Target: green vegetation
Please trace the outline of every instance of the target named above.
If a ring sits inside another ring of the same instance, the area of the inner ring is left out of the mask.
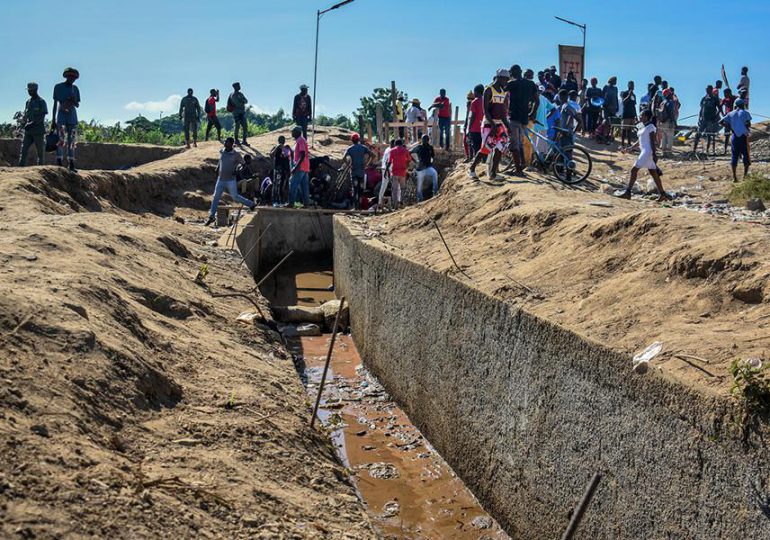
[[[177,146],[184,145],[183,121],[175,114],[151,120],[141,115],[122,124],[118,123],[111,126],[105,126],[94,120],[87,122],[80,121],[79,132],[79,140],[87,142],[136,143]],[[276,114],[256,113],[251,110],[246,111],[249,127],[249,136],[254,136],[292,125],[294,121],[280,108]],[[352,129],[354,124],[344,114],[332,118],[320,114],[316,121],[319,126],[335,126]],[[21,113],[17,113],[13,123],[0,123],[0,137],[18,137],[22,134],[21,124]],[[218,110],[218,115],[222,128],[222,137],[232,136],[234,125],[232,114],[223,108]],[[198,135],[198,141],[204,140],[207,122],[204,116],[200,124]],[[212,127],[212,135],[216,139],[216,130]]]
[[[734,185],[728,196],[729,201],[735,205],[745,205],[748,199],[760,198],[764,201],[770,201],[770,178],[758,173],[750,173],[743,181]]]
[[[731,389],[731,394],[740,400],[748,414],[754,414],[770,411],[770,383],[767,376],[767,366],[757,358],[755,361],[746,361],[734,360],[730,366],[730,372],[733,378],[733,383]]]
[[[376,113],[377,105],[381,105],[383,112],[383,121],[388,122],[393,121],[392,89],[388,88],[375,88],[369,97],[365,96],[360,99],[361,107],[355,111],[356,118],[362,116],[365,124],[368,122],[372,127],[376,126]],[[397,97],[402,96],[405,102],[404,106],[406,110],[408,98],[406,93],[397,91]]]

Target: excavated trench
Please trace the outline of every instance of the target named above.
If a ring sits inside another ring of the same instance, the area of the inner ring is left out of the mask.
[[[380,383],[365,367],[352,336],[346,331],[337,335],[318,416],[329,433],[341,461],[349,470],[353,483],[373,522],[384,537],[503,539],[509,537],[481,506],[473,495]],[[245,260],[259,281],[290,251],[294,252],[290,259],[263,281],[261,291],[270,302],[276,315],[282,311],[279,306],[299,306],[311,309],[335,298],[332,244],[332,214],[324,211],[295,211],[264,209],[257,212],[237,239],[242,253],[252,252]],[[331,337],[328,327],[316,320],[325,333],[317,335],[295,335],[296,325],[279,325],[311,402],[315,399]]]

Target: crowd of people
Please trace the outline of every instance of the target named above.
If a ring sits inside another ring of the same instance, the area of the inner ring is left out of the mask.
[[[628,81],[625,89],[619,92],[617,77],[611,76],[601,88],[596,77],[579,81],[571,71],[562,79],[555,66],[537,72],[514,65],[509,69],[498,69],[489,85],[477,84],[467,95],[466,116],[463,130],[469,177],[478,180],[476,169],[481,162],[487,162],[488,180],[498,180],[502,153],[511,153],[513,175],[523,176],[535,157],[548,152],[549,145],[557,145],[564,149],[573,145],[576,132],[599,143],[613,143],[616,130],[620,135],[620,146],[627,151],[637,146],[641,149],[624,196],[628,196],[640,170],[650,170],[662,199],[667,197],[660,180],[659,153],[671,152],[680,119],[681,102],[673,86],[656,74],[641,97],[637,99],[634,81]],[[236,152],[235,146],[248,146],[247,99],[237,81],[227,99],[227,111],[233,114],[234,136],[227,139],[220,153],[217,182],[208,222],[213,222],[222,193],[227,190],[233,199],[252,209],[258,202],[275,206],[305,207],[311,204],[311,195],[323,193],[331,177],[322,173],[311,175],[311,161],[330,167],[328,159],[311,158],[307,142],[307,129],[314,115],[307,85],[301,85],[292,106],[294,148],[281,136],[270,154],[272,175],[257,184],[250,156]],[[390,187],[390,207],[394,209],[400,206],[410,163],[414,163],[417,174],[417,201],[422,200],[424,180],[428,179],[434,195],[440,188],[434,165],[435,152],[429,135],[421,132],[423,126],[438,130],[438,147],[450,150],[452,104],[444,88],[426,110],[415,97],[405,109],[404,96],[397,97],[393,120],[406,123],[411,140],[419,141],[409,150],[403,126],[383,152],[363,144],[355,133],[343,159],[350,161],[350,197],[339,203],[359,209],[384,208],[384,197]],[[74,172],[80,91],[75,84],[80,72],[70,67],[63,71],[64,81],[53,87],[53,121],[46,135],[47,106],[36,83],[27,84],[29,97],[23,114],[24,132],[19,165],[26,165],[30,148],[35,147],[39,164],[43,164],[44,150],[55,150],[57,165],[63,166],[66,152],[67,167]],[[747,67],[743,67],[735,92],[721,80],[707,87],[700,104],[692,151],[696,154],[703,139],[707,151],[716,152],[716,141],[720,131],[724,134],[724,153],[731,146],[733,179],[737,182],[737,165],[742,161],[745,175],[750,167],[749,134],[752,116],[748,113],[750,81]],[[217,140],[222,141],[222,125],[216,113],[221,94],[218,89],[211,89],[202,109],[191,87],[180,101],[179,111],[186,147],[196,146],[202,115],[206,117],[205,141],[215,128]],[[376,176],[372,174],[373,163],[382,159]]]

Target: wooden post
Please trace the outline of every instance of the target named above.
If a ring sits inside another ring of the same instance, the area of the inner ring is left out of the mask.
[[[378,142],[379,144],[383,144],[385,142],[384,138],[383,125],[383,109],[381,104],[377,104],[376,109],[376,130]]]
[[[372,127],[370,122],[366,122],[366,128],[367,138],[370,144],[373,142],[373,136]]]
[[[362,115],[358,115],[358,131],[359,134],[363,139],[364,135],[364,119]]]
[[[427,135],[428,133],[428,125],[427,116],[426,118],[423,122],[423,126],[422,129],[423,129],[422,133],[423,135]],[[420,142],[419,139],[419,134],[418,136],[418,141],[416,142]]]
[[[384,122],[383,135],[382,143],[387,146],[389,144],[390,136],[390,123],[388,122]]]
[[[395,81],[391,81],[392,101],[392,119],[396,122],[401,120],[397,116],[397,90]]]

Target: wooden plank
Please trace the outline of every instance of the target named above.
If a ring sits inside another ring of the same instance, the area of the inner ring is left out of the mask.
[[[398,118],[396,113],[397,111],[397,90],[395,81],[391,81],[392,101],[392,119],[397,122]]]
[[[366,130],[368,142],[371,143],[373,142],[373,135],[371,123],[367,122],[366,125]]]

